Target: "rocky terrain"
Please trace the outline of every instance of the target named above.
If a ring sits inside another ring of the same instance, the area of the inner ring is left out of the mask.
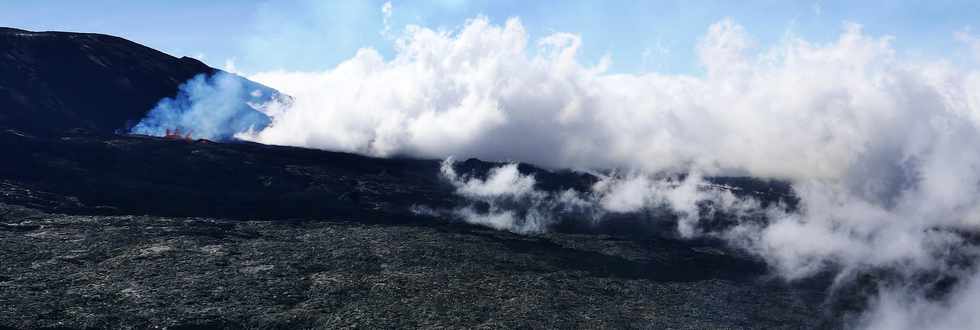
[[[846,300],[827,297],[827,278],[788,284],[774,277],[762,262],[713,240],[677,240],[670,215],[627,215],[597,224],[570,217],[552,225],[548,234],[524,236],[468,225],[459,219],[414,213],[415,206],[449,209],[466,203],[439,174],[440,161],[400,158],[380,159],[350,154],[240,142],[216,143],[205,140],[179,140],[123,134],[128,122],[137,120],[161,98],[173,96],[182,80],[216,70],[188,58],[179,59],[113,36],[0,29],[0,202],[0,328],[380,328],[834,328],[850,308]],[[535,175],[538,190],[586,190],[598,179],[592,175],[568,171],[551,171],[520,163],[519,172]],[[738,194],[752,194],[764,202],[795,203],[787,184],[742,178],[709,178],[710,182],[738,188]],[[456,163],[458,171],[478,178],[499,164],[472,159]]]
[[[820,307],[822,291],[788,286],[766,277],[765,266],[713,244],[662,239],[630,240],[607,236],[556,234],[528,237],[469,226],[435,222],[403,224],[370,224],[332,219],[313,221],[235,221],[206,218],[180,218],[145,216],[77,216],[45,213],[26,208],[2,205],[0,233],[0,325],[15,328],[59,327],[64,328],[212,328],[338,328],[342,327],[375,328],[435,327],[466,328],[804,328],[828,325]]]

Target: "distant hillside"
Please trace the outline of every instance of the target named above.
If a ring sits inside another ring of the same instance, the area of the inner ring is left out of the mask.
[[[0,28],[0,126],[42,134],[56,133],[78,128],[97,134],[108,134],[127,129],[138,121],[163,98],[175,96],[180,85],[199,74],[213,74],[220,71],[194,59],[186,57],[178,58],[118,37],[87,33],[49,32],[33,32],[9,28]]]

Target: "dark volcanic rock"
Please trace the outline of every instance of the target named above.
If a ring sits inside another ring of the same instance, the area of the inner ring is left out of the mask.
[[[668,328],[807,328],[828,326],[818,307],[822,294],[765,280],[763,266],[751,260],[710,246],[671,240],[633,241],[601,236],[557,234],[531,237],[436,222],[424,226],[368,225],[351,222],[305,222],[231,221],[202,218],[172,218],[141,216],[72,216],[43,213],[24,208],[0,205],[0,261],[0,327],[125,328],[167,327],[172,328],[341,328]]]
[[[126,129],[140,119],[163,98],[175,96],[179,85],[199,74],[212,74],[218,71],[190,57],[177,58],[118,37],[98,34],[58,32],[34,32],[0,27],[0,127],[8,127],[39,134],[59,133],[71,129],[83,129],[91,132],[107,134]]]
[[[45,211],[81,214],[147,214],[167,216],[204,216],[236,219],[351,218],[372,222],[403,223],[414,218],[413,206],[449,210],[469,203],[454,193],[455,188],[441,177],[439,160],[382,159],[344,153],[248,143],[229,143],[195,142],[138,136],[95,136],[84,134],[70,134],[54,138],[30,135],[14,130],[0,131],[0,148],[9,156],[0,166],[0,202],[31,206]],[[671,214],[611,215],[614,219],[597,223],[579,218],[563,219],[551,229],[563,232],[598,233],[644,237],[654,233],[672,232]],[[534,175],[540,182],[536,189],[554,192],[570,189],[588,191],[597,178],[588,174],[566,171],[548,171],[521,163],[520,172]],[[735,186],[737,194],[749,194],[764,201],[781,201],[793,197],[776,185],[752,180],[749,184]],[[458,172],[479,177],[498,164],[473,159],[462,163]],[[738,181],[722,178],[726,184]]]
[[[117,136],[108,138],[86,135],[69,135],[56,138],[37,137],[9,130],[0,132],[0,146],[8,157],[0,165],[0,202],[27,205],[49,211],[89,214],[149,214],[173,216],[207,216],[231,218],[266,219],[344,217],[357,217],[365,221],[385,221],[388,215],[407,215],[412,205],[419,204],[435,207],[447,207],[456,200],[449,184],[439,179],[437,160],[377,159],[350,154],[246,143],[223,144],[200,141],[195,142],[136,136]]]

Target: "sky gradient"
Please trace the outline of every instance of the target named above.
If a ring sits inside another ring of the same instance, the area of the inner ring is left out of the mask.
[[[581,35],[583,40],[582,61],[591,64],[608,55],[612,60],[611,72],[638,72],[697,73],[699,69],[694,46],[710,24],[728,18],[743,26],[759,45],[770,45],[791,34],[816,42],[835,40],[846,22],[860,23],[869,35],[894,35],[896,48],[911,57],[941,57],[955,61],[969,52],[954,38],[954,32],[974,29],[980,1],[861,1],[750,1],[737,3],[730,1],[543,1],[531,2],[510,0],[488,1],[443,0],[439,1],[393,1],[388,34],[381,8],[385,1],[319,1],[307,0],[269,1],[242,0],[186,1],[118,1],[114,0],[74,1],[4,1],[0,2],[0,25],[33,30],[61,30],[104,33],[121,36],[175,55],[198,57],[213,66],[222,67],[231,59],[239,71],[252,72],[275,70],[322,70],[331,68],[363,47],[373,47],[389,59],[394,52],[390,36],[396,36],[409,24],[454,31],[473,17],[486,16],[493,24],[501,24],[511,17],[519,17],[533,41],[554,32],[568,32]]]

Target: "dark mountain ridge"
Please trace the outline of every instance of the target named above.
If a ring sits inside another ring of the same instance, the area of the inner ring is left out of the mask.
[[[10,28],[0,28],[0,127],[14,128],[35,134],[52,135],[72,129],[80,129],[97,134],[111,134],[126,130],[139,120],[162,99],[175,96],[180,85],[199,74],[212,75],[220,71],[190,57],[178,58],[122,38],[102,34],[59,32],[34,32]]]

